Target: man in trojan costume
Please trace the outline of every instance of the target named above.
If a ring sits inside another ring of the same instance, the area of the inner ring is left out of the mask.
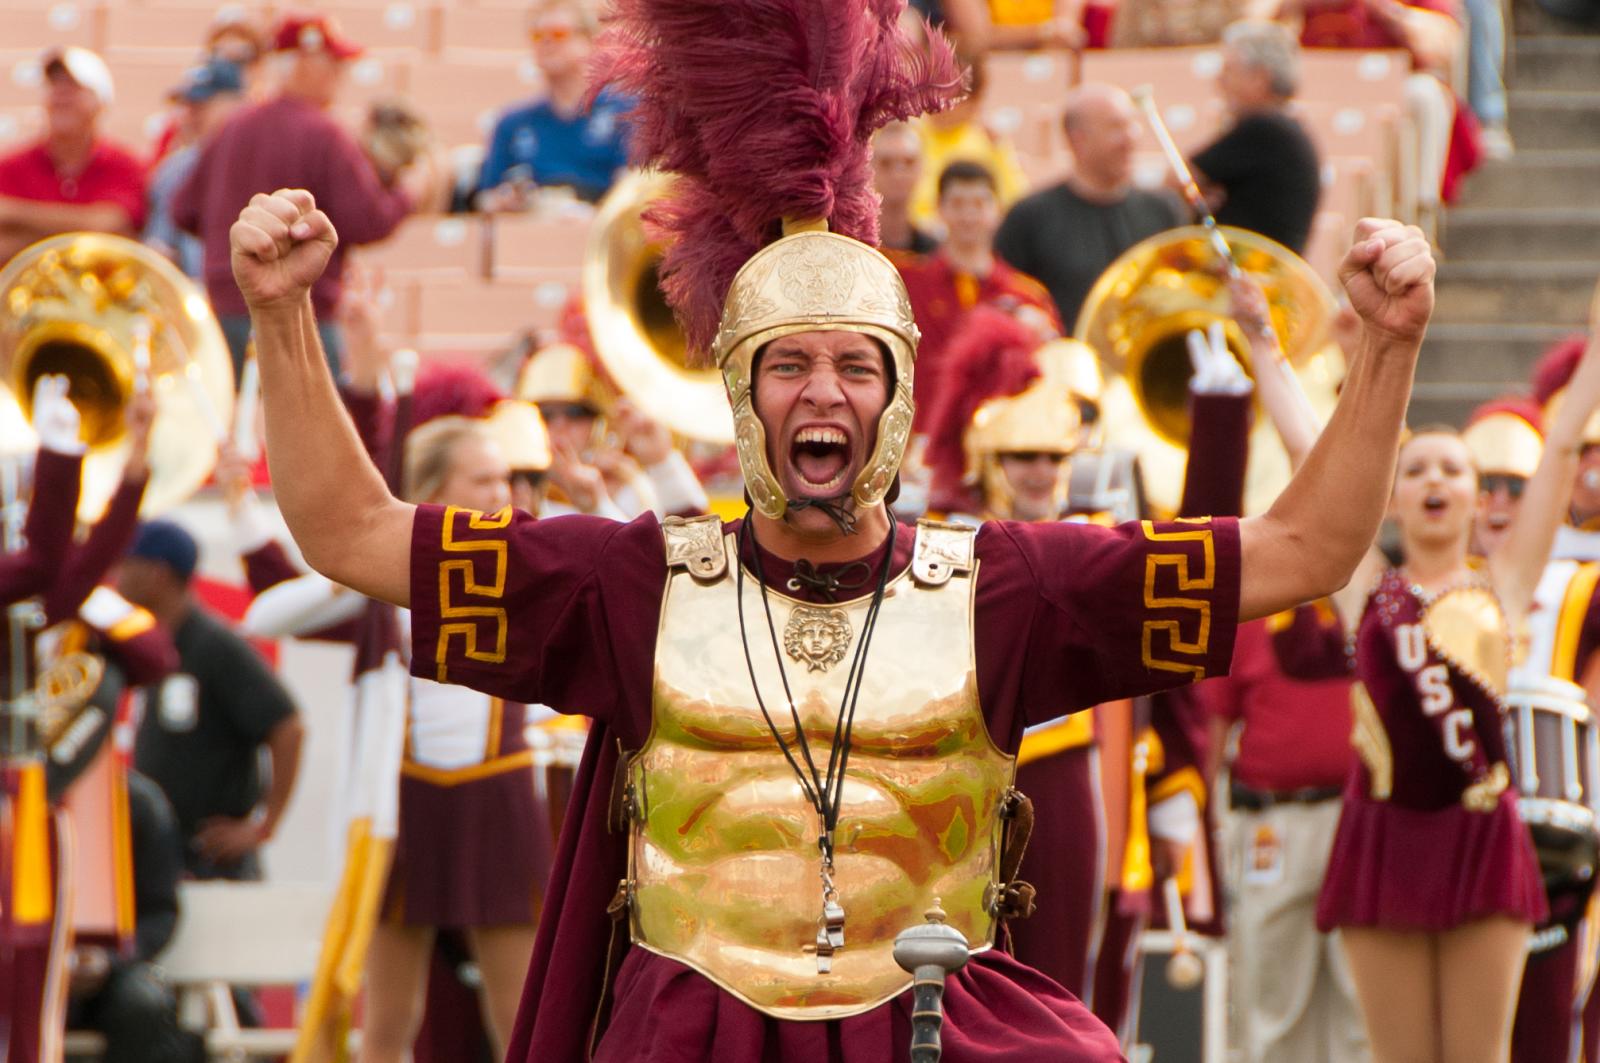
[[[1000,851],[1015,751],[1026,723],[1225,671],[1235,624],[1329,592],[1349,578],[1381,517],[1409,385],[1432,299],[1433,264],[1421,232],[1389,222],[1364,221],[1342,274],[1368,329],[1336,414],[1301,476],[1261,518],[1098,527],[1065,523],[897,526],[886,510],[910,427],[916,329],[898,273],[875,249],[868,142],[875,125],[937,104],[956,77],[948,48],[918,55],[899,34],[900,3],[847,0],[629,0],[610,27],[606,70],[638,101],[640,156],[680,175],[655,221],[670,245],[663,276],[692,348],[714,356],[729,392],[752,513],[742,521],[638,519],[626,526],[581,516],[542,520],[401,503],[385,488],[344,417],[320,352],[308,292],[338,237],[305,191],[256,196],[233,228],[233,269],[254,316],[273,476],[281,509],[308,562],[333,580],[412,610],[414,669],[428,677],[595,718],[509,1057],[518,1060],[887,1060],[908,1054],[911,979],[892,958],[893,937],[937,906],[974,952],[944,992],[947,1060],[1118,1059],[1114,1038],[1064,989],[992,946],[1007,891]]]

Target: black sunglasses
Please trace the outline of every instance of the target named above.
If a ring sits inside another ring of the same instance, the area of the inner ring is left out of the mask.
[[[1521,497],[1526,486],[1527,481],[1525,477],[1503,474],[1482,474],[1480,478],[1480,490],[1491,495],[1502,488],[1510,498],[1517,499]]]

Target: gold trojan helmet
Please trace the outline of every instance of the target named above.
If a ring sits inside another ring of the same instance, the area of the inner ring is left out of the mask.
[[[1057,382],[1076,403],[1080,424],[1076,449],[1099,450],[1104,432],[1104,425],[1100,410],[1106,383],[1099,357],[1091,346],[1079,340],[1068,338],[1057,338],[1044,344],[1033,355],[1044,377]]]
[[[493,407],[486,419],[487,426],[511,469],[516,472],[546,472],[551,465],[552,455],[548,431],[536,406],[531,402],[518,399],[507,399],[499,402]]]
[[[64,374],[70,382],[69,397],[80,414],[80,435],[88,447],[79,515],[90,520],[99,514],[119,482],[127,448],[125,409],[141,376],[149,384],[157,406],[149,448],[150,477],[141,511],[149,515],[179,503],[203,483],[214,466],[218,437],[231,422],[234,396],[232,366],[224,338],[203,294],[166,259],[132,240],[107,234],[74,233],[48,238],[18,253],[0,272],[0,372],[11,408],[9,442],[26,443],[35,381],[45,374]]]
[[[515,398],[528,403],[559,402],[588,406],[600,417],[609,412],[615,400],[613,391],[597,371],[586,353],[572,343],[556,342],[536,350],[519,373],[514,391]]]
[[[1038,453],[1069,455],[1076,449],[1082,425],[1077,397],[1061,379],[1046,372],[1018,394],[990,399],[977,408],[962,439],[966,457],[965,482],[979,486],[990,513],[1003,519],[1014,516],[1012,488],[1000,461],[1003,454]],[[1062,460],[1057,475],[1055,511],[1063,511],[1067,503],[1071,466]]]
[[[733,409],[736,448],[748,492],[757,511],[775,520],[786,512],[788,501],[767,459],[765,429],[754,410],[752,388],[755,356],[764,345],[787,335],[813,331],[852,331],[877,339],[888,352],[893,370],[893,390],[879,421],[875,448],[850,490],[857,505],[864,508],[882,504],[898,473],[911,430],[913,370],[919,334],[904,285],[896,268],[880,252],[853,238],[811,229],[784,236],[753,255],[737,273],[726,297],[713,351]]]

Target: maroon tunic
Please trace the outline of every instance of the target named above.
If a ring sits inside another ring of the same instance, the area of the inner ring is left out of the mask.
[[[1353,756],[1339,824],[1318,908],[1318,925],[1324,932],[1344,925],[1438,932],[1498,913],[1535,924],[1548,914],[1540,870],[1528,830],[1517,815],[1515,790],[1508,786],[1490,812],[1471,811],[1461,803],[1465,790],[1505,761],[1501,700],[1430,646],[1421,629],[1424,603],[1398,571],[1389,571],[1368,601],[1357,637],[1356,676],[1373,702],[1392,755],[1392,790],[1387,800],[1373,797],[1371,772],[1363,759]]]
[[[642,950],[625,951],[627,930],[604,912],[623,874],[625,835],[609,831],[607,814],[618,746],[639,749],[650,731],[656,631],[667,578],[660,526],[649,514],[624,526],[580,515],[535,521],[506,510],[493,517],[423,505],[414,523],[412,571],[413,667],[421,676],[466,684],[499,696],[589,714],[595,721],[561,842],[509,1060],[583,1059],[592,1026],[599,1033],[597,1059],[669,1061],[752,1060],[882,1061],[906,1050],[910,996],[840,1022],[783,1023],[754,1010],[678,963]],[[975,637],[978,692],[990,733],[1002,750],[1016,750],[1023,726],[1097,703],[1223,673],[1231,656],[1239,589],[1239,541],[1236,521],[1131,525],[1109,529],[1080,525],[990,523],[978,532]],[[946,995],[945,1058],[948,1062],[1059,1059],[1096,1061],[1120,1058],[1114,1040],[1069,993],[997,950],[989,950],[953,978]],[[763,553],[763,574],[775,586],[788,580],[793,567]],[[898,536],[895,570],[909,563],[912,529]],[[595,1018],[609,1002],[609,1022]]]

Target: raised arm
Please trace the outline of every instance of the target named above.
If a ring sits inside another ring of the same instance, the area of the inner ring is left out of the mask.
[[[1275,333],[1271,328],[1268,304],[1260,285],[1247,274],[1241,272],[1229,281],[1233,317],[1249,342],[1249,361],[1258,396],[1289,457],[1291,469],[1298,469],[1305,461],[1315,443],[1320,427],[1293,371],[1285,359]]]
[[[1508,536],[1489,558],[1491,579],[1508,616],[1515,618],[1526,612],[1547,563],[1557,530],[1567,513],[1583,447],[1582,438],[1585,424],[1600,404],[1600,287],[1597,291],[1590,315],[1590,335],[1582,356],[1548,430],[1540,462],[1529,482]]]
[[[280,510],[307,563],[327,577],[374,598],[408,607],[411,528],[415,508],[393,497],[365,451],[325,364],[309,294],[338,241],[332,224],[304,189],[255,195],[230,232],[234,276],[250,309],[260,372],[269,466]]]
[[[1357,226],[1357,240],[1340,266],[1340,277],[1363,324],[1363,341],[1351,361],[1339,404],[1304,464],[1267,513],[1241,522],[1241,621],[1264,616],[1331,594],[1345,585],[1373,541],[1385,509],[1417,357],[1433,305],[1435,264],[1427,241],[1418,228],[1384,220],[1365,219]]]

